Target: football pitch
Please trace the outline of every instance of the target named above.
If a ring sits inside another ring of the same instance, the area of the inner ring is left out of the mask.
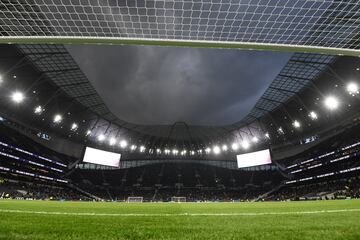
[[[94,202],[65,202],[43,201],[0,200],[0,239],[32,239],[86,240],[99,239],[105,240],[112,239],[152,239],[156,240],[165,239],[286,239],[327,239],[360,239],[360,200],[317,201],[301,202],[220,203],[116,203]]]

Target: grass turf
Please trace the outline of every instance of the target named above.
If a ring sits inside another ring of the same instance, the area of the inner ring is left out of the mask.
[[[360,200],[351,200],[302,202],[246,203],[109,203],[32,201],[0,200],[0,239],[10,240],[15,239],[60,239],[78,240],[109,239],[188,239],[302,239],[360,239]]]

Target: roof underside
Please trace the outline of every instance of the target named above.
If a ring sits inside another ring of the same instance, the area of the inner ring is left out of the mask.
[[[82,71],[64,46],[60,45],[19,45],[18,48],[34,65],[43,74],[60,88],[65,93],[106,121],[122,128],[136,131],[151,136],[165,137],[177,139],[202,138],[209,138],[227,135],[231,131],[252,123],[280,106],[312,83],[321,73],[327,69],[328,65],[335,61],[336,57],[332,56],[316,54],[295,53],[271,84],[248,115],[240,121],[231,125],[221,127],[201,126],[189,126],[184,123],[176,123],[173,125],[138,125],[126,122],[118,118],[113,114],[110,111]]]

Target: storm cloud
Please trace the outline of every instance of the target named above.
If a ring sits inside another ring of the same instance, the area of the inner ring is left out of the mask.
[[[222,125],[234,123],[246,116],[259,98],[274,79],[291,56],[291,53],[268,52],[219,49],[209,49],[141,46],[112,46],[72,45],[67,48],[111,111],[121,119],[132,123],[149,125],[170,124],[181,121],[194,125]]]

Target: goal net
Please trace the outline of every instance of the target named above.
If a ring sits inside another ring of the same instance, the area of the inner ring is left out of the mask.
[[[171,202],[186,202],[186,197],[171,197]]]
[[[143,202],[143,197],[128,197],[127,202],[130,202],[128,203],[133,202]]]
[[[0,35],[0,43],[22,42],[29,37],[33,41],[59,43],[122,43],[189,46],[237,47],[251,49],[276,49],[305,51],[307,47],[313,52],[326,52],[359,55],[360,43],[357,39],[359,28],[358,20],[360,12],[359,3],[354,0],[350,1],[340,0],[336,1],[314,0],[285,0],[281,1],[259,0],[236,1],[225,0],[148,0],[144,1],[124,0],[120,1],[106,0],[35,0],[31,1],[0,1],[2,31]]]

